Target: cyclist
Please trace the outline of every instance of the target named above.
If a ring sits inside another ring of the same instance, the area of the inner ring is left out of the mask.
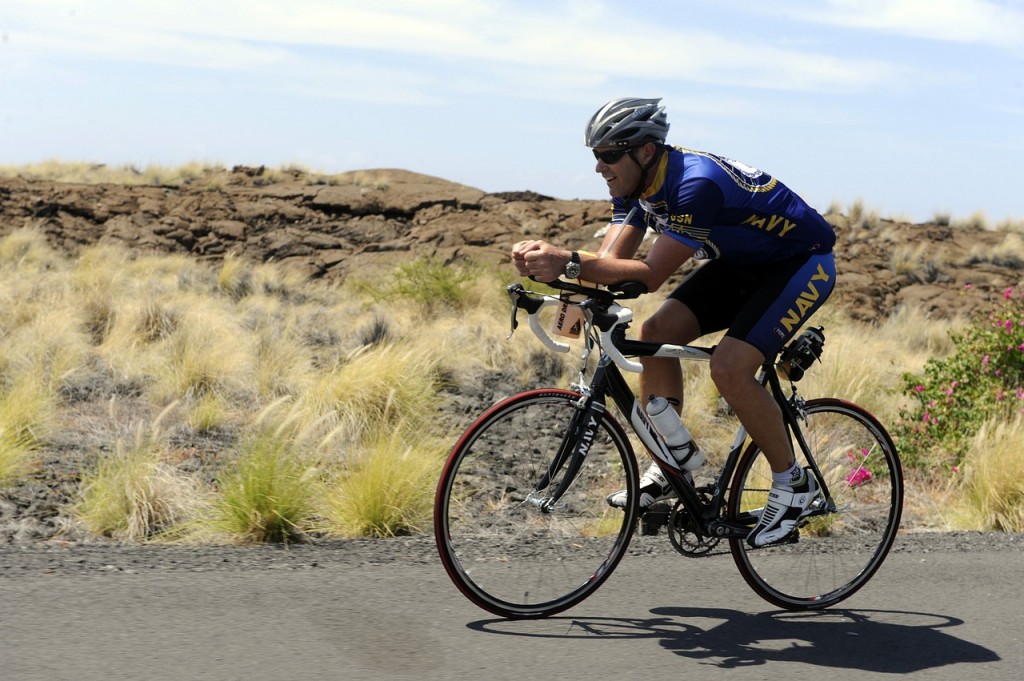
[[[641,327],[640,338],[651,342],[685,344],[713,331],[728,330],[711,358],[710,374],[718,390],[766,456],[774,477],[768,502],[746,540],[755,547],[783,539],[820,492],[813,478],[796,462],[778,405],[754,377],[766,358],[778,352],[830,295],[835,285],[834,232],[824,218],[776,178],[753,167],[720,156],[665,144],[669,125],[660,99],[623,98],[608,102],[593,115],[585,128],[585,141],[597,160],[595,170],[605,181],[612,199],[612,220],[597,255],[567,250],[542,240],[520,241],[511,250],[518,274],[549,282],[561,276],[605,284],[638,280],[653,292],[690,258],[708,261],[690,273]],[[680,363],[674,358],[644,358],[640,386],[643,402],[662,395],[680,412],[684,393]],[[640,505],[643,510],[672,491],[656,462],[640,480]],[[660,235],[643,260],[634,258],[649,227]],[[609,496],[611,506],[625,506],[625,491]]]

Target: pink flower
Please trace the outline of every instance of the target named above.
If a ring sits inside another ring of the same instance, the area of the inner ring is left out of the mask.
[[[966,283],[964,286],[964,290],[969,290],[973,288],[973,285],[970,283]]]
[[[926,387],[922,385],[918,385],[914,387],[914,392],[919,393],[924,392]],[[1022,343],[1021,347],[1021,351],[1024,352],[1024,343]]]
[[[852,451],[848,451],[846,455],[851,462],[857,462],[857,453]],[[862,458],[867,458],[869,454],[869,451],[867,447],[862,447],[858,455]]]
[[[954,466],[951,467],[951,472],[954,474],[959,474],[960,470],[959,467],[954,465]]]
[[[990,357],[989,355],[985,355],[982,359],[982,364],[986,366],[988,365],[990,361]]]
[[[870,471],[863,467],[858,467],[850,472],[846,477],[846,481],[850,487],[854,487],[862,485],[871,480],[873,476]]]
[[[1012,295],[1013,290],[1012,288],[1008,288],[1004,291],[1003,295],[1005,299],[1010,299]]]

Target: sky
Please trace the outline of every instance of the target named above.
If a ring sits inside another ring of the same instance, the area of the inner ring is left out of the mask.
[[[302,167],[325,174],[372,168],[404,168],[494,192],[528,190],[563,199],[605,199],[606,189],[582,140],[585,123],[604,102],[619,97],[661,97],[668,111],[669,143],[728,156],[773,174],[823,212],[836,204],[845,209],[858,201],[883,216],[923,222],[941,214],[964,219],[983,213],[991,225],[1024,216],[1024,0],[788,0],[779,3],[732,0],[202,0],[4,0],[0,6],[0,165],[16,166],[49,161],[176,166],[192,162]]]

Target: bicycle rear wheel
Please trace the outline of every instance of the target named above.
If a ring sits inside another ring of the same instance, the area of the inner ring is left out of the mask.
[[[825,608],[845,600],[863,586],[877,571],[891,548],[899,526],[903,500],[903,477],[898,454],[886,430],[870,413],[858,406],[838,399],[808,400],[800,427],[831,495],[831,502],[802,520],[789,539],[763,548],[752,548],[742,539],[730,540],[732,555],[741,574],[754,591],[768,601],[787,610],[809,610]],[[750,445],[739,461],[730,491],[728,517],[735,521],[751,520],[764,507],[771,484],[771,471],[756,445]],[[800,448],[794,441],[793,447],[799,456]]]
[[[435,537],[442,562],[455,585],[477,606],[508,619],[545,617],[574,606],[596,590],[611,573],[627,549],[637,519],[637,469],[632,447],[618,422],[605,411],[591,425],[592,443],[571,487],[552,509],[542,509],[542,501],[555,489],[567,471],[564,462],[546,489],[535,490],[551,466],[567,432],[580,420],[581,411],[576,408],[580,394],[552,389],[526,392],[501,401],[478,418],[461,437],[449,457],[442,474],[435,499]],[[606,495],[621,489],[629,489],[632,503],[624,510],[607,506]]]

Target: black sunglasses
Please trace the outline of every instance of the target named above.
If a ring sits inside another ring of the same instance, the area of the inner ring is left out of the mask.
[[[611,165],[617,162],[627,153],[632,150],[632,147],[602,151],[598,151],[597,149],[592,149],[595,158],[605,164]]]

